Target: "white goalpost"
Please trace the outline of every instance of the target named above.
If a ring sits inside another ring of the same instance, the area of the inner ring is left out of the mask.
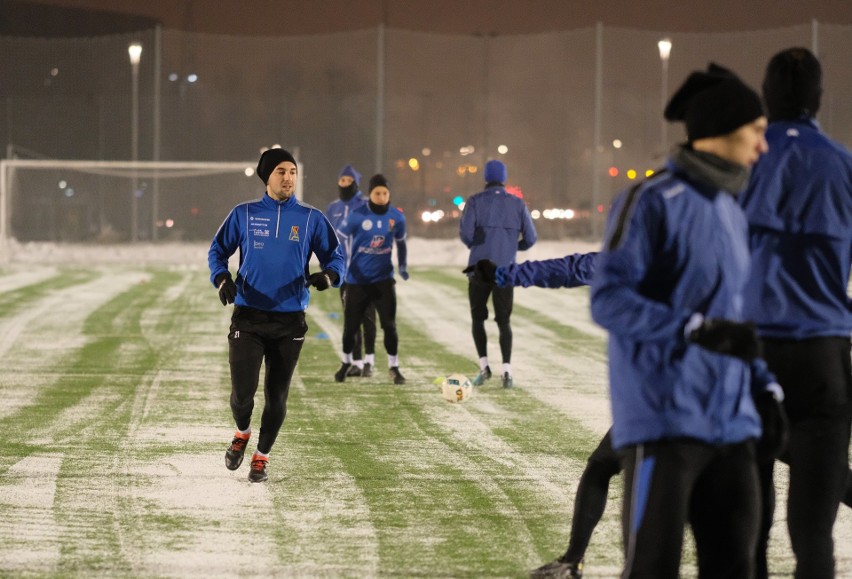
[[[0,163],[0,244],[6,245],[12,240],[24,242],[108,243],[209,240],[231,208],[238,203],[260,197],[264,188],[255,175],[256,161],[235,162],[123,161],[2,159]],[[302,197],[302,168],[300,163],[296,197]]]

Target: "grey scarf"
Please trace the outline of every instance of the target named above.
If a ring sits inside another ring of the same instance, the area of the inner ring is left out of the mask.
[[[750,176],[750,169],[722,158],[710,153],[694,150],[686,146],[680,146],[673,159],[675,163],[681,167],[692,177],[701,182],[726,191],[735,196],[745,189]]]

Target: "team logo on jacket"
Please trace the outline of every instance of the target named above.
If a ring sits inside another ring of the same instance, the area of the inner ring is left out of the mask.
[[[364,220],[361,225],[363,230],[368,231],[372,229],[373,227],[373,222],[370,220]]]
[[[385,236],[381,235],[375,235],[372,239],[370,243],[370,248],[377,248],[381,247],[384,243],[385,239]]]
[[[290,230],[289,240],[295,241],[299,241],[299,226],[291,226],[291,232]]]
[[[395,220],[393,219],[389,219],[389,230],[392,231],[394,227],[395,223]]]

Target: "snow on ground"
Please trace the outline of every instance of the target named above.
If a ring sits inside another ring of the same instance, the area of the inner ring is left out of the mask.
[[[19,243],[11,239],[5,246],[0,246],[0,263],[15,264],[74,265],[120,264],[137,266],[152,265],[197,265],[206,267],[209,243],[167,243],[157,244],[147,243],[107,245],[60,243]],[[466,266],[469,252],[458,239],[432,239],[409,237],[408,242],[409,266]],[[578,240],[540,240],[532,249],[518,254],[518,261],[558,258],[571,253],[581,253],[598,250],[601,243]]]

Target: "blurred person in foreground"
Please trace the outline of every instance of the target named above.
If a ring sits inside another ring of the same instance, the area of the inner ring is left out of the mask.
[[[515,262],[517,251],[527,250],[534,245],[537,239],[537,233],[528,209],[522,199],[507,192],[504,185],[507,177],[506,165],[496,159],[487,162],[484,169],[485,189],[466,200],[460,223],[460,239],[470,251],[468,264],[470,270],[479,260],[490,260],[498,266],[507,266]],[[487,353],[487,335],[484,322],[489,318],[487,304],[490,296],[494,310],[494,318],[498,327],[502,364],[501,374],[503,388],[514,387],[511,364],[512,344],[512,332],[510,321],[513,305],[514,288],[480,283],[471,274],[472,270],[465,272],[470,274],[468,292],[472,323],[472,334],[479,361],[480,372],[473,379],[473,385],[480,386],[492,376]]]
[[[398,354],[399,338],[396,326],[397,300],[392,256],[394,242],[397,248],[398,272],[403,281],[409,279],[407,267],[406,221],[402,212],[390,204],[390,184],[382,174],[375,174],[369,181],[368,203],[352,212],[338,229],[350,245],[351,255],[344,279],[346,286],[344,301],[343,361],[335,376],[336,382],[344,382],[353,364],[353,351],[356,334],[370,305],[375,304],[383,334],[383,341],[388,357],[388,373],[394,384],[400,385],[406,382],[400,370]]]
[[[844,148],[824,135],[815,120],[822,92],[822,71],[818,59],[806,48],[790,48],[777,53],[767,65],[762,89],[769,116],[768,152],[755,167],[741,203],[748,220],[752,270],[744,292],[746,314],[755,322],[770,370],[778,377],[786,393],[784,403],[791,425],[789,445],[780,459],[790,465],[786,520],[796,560],[795,578],[826,579],[835,576],[833,529],[839,502],[849,495],[849,443],[852,418],[852,371],[850,367],[850,336],[852,332],[852,300],[847,294],[852,260],[852,155]],[[774,512],[773,460],[761,464],[761,481],[765,507],[757,556],[757,577],[768,577],[766,550]]]
[[[338,199],[330,203],[327,209],[326,214],[336,231],[353,211],[367,204],[367,200],[359,189],[361,176],[351,165],[347,165],[342,168],[338,178]],[[353,348],[353,361],[347,375],[351,377],[361,376],[370,378],[375,363],[374,358],[376,335],[376,312],[374,303],[370,303],[363,318],[363,323],[355,335],[355,342]],[[347,238],[338,232],[347,266],[351,257],[351,253]],[[346,284],[342,283],[340,287],[341,304],[345,307],[345,300]],[[362,360],[362,344],[364,356]]]
[[[230,403],[237,430],[225,454],[226,468],[234,471],[241,465],[251,434],[251,420],[261,365],[265,363],[264,390],[265,400],[256,452],[252,457],[248,477],[251,482],[266,481],[269,454],[285,418],[290,382],[299,357],[307,330],[304,312],[308,305],[310,285],[321,291],[338,285],[344,271],[345,263],[334,228],[321,211],[295,199],[297,164],[290,152],[277,148],[262,153],[257,168],[257,174],[267,187],[261,199],[240,204],[231,211],[216,233],[208,253],[210,277],[223,305],[234,304],[228,340],[232,389]],[[235,280],[228,269],[228,259],[239,249],[239,263]],[[309,275],[309,262],[313,254],[318,258],[322,270]]]
[[[748,224],[735,196],[747,186],[750,169],[768,147],[764,135],[767,123],[759,96],[730,71],[711,63],[706,71],[694,71],[674,94],[664,110],[666,120],[685,122],[688,141],[674,152],[665,169],[619,196],[613,206],[591,288],[591,317],[608,331],[608,361],[613,422],[611,438],[625,472],[622,526],[625,555],[622,577],[678,578],[685,526],[690,525],[696,542],[699,577],[753,577],[760,513],[756,442],[763,432],[757,404],[767,404],[779,413],[782,392],[776,384],[758,396],[753,396],[751,366],[759,354],[759,342],[743,311],[743,292],[749,272]]]

